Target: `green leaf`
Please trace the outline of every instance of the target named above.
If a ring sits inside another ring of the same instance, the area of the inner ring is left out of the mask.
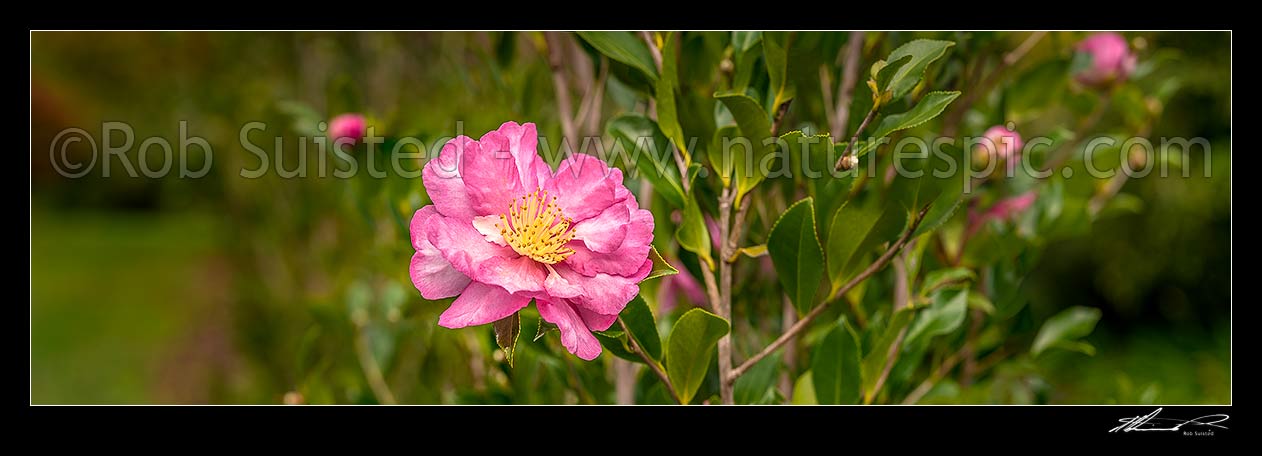
[[[678,270],[673,266],[664,260],[654,245],[652,245],[648,256],[652,261],[652,267],[650,273],[644,280],[648,280],[660,277],[678,274]]]
[[[894,132],[915,127],[931,120],[941,114],[949,104],[961,94],[957,91],[937,91],[926,94],[914,107],[903,113],[884,116],[871,136],[871,140],[858,147],[858,155],[864,155],[879,144],[879,139],[883,138]]]
[[[768,246],[764,244],[749,246],[737,249],[737,254],[746,256],[752,258],[756,258],[764,256],[768,254]]]
[[[681,221],[676,230],[675,235],[681,247],[698,255],[707,265],[712,272],[715,268],[714,261],[711,256],[711,243],[709,231],[695,195],[690,195],[686,200]]]
[[[720,179],[724,187],[730,187],[736,158],[732,156],[732,148],[727,148],[723,146],[725,141],[739,136],[739,128],[734,125],[728,125],[718,128],[715,132],[710,144],[706,149],[706,154],[711,166]],[[715,106],[722,106],[719,103]]]
[[[886,363],[889,358],[891,348],[897,340],[900,333],[907,328],[915,315],[915,310],[911,308],[902,308],[893,314],[885,329],[862,360],[862,371],[865,399],[870,401],[877,380],[883,371]]]
[[[804,373],[795,381],[791,403],[795,405],[818,405],[814,389],[812,372],[808,370]]]
[[[962,267],[954,267],[935,270],[928,273],[925,276],[920,289],[920,295],[925,296],[943,286],[956,282],[975,280],[976,275],[970,268]]]
[[[780,364],[780,356],[776,354],[762,359],[737,379],[733,386],[734,403],[739,404],[756,404],[762,402],[768,391],[774,386]]]
[[[1043,325],[1036,336],[1031,348],[1031,353],[1036,356],[1051,347],[1062,347],[1090,334],[1101,316],[1101,312],[1099,309],[1080,306],[1075,306],[1064,310],[1047,320]]]
[[[967,309],[968,289],[961,289],[957,290],[944,290],[934,293],[932,304],[921,310],[905,336],[905,345],[913,345],[923,337],[927,339],[937,336],[948,334],[958,329],[963,322]]]
[[[655,360],[661,360],[661,341],[658,333],[655,319],[651,311],[642,297],[638,295],[627,304],[619,316],[629,331],[630,335],[649,357]]]
[[[604,349],[615,356],[633,362],[644,363],[643,358],[633,352],[627,342],[626,334],[621,331],[613,330],[599,331],[593,333]]]
[[[879,71],[884,77],[878,78],[881,90],[890,92],[893,99],[901,98],[908,93],[920,82],[928,65],[944,55],[947,49],[956,43],[949,41],[922,39],[917,39],[904,44],[895,49],[883,62],[877,62],[884,67],[879,69],[874,63],[873,70],[874,74]]]
[[[675,90],[678,85],[678,40],[675,32],[667,32],[662,50],[662,61],[661,76],[656,88],[657,120],[663,134],[670,139],[682,154],[686,163],[690,160],[690,155],[685,142],[677,111]]]
[[[812,199],[808,197],[792,205],[777,219],[768,236],[767,248],[779,280],[790,300],[801,314],[809,311],[814,305],[814,299],[823,274],[824,257],[822,248],[817,237]]]
[[[680,181],[680,174],[667,138],[659,129],[657,123],[642,114],[634,113],[626,113],[607,121],[605,130],[627,153],[624,166],[633,165],[653,186],[655,191],[660,194],[672,205],[677,208],[684,207],[684,194]]]
[[[667,375],[679,396],[682,404],[690,403],[696,392],[705,378],[718,340],[728,332],[730,324],[722,318],[701,309],[694,308],[681,316],[674,326],[668,339],[666,365]]]
[[[821,241],[826,239],[829,225],[838,208],[845,202],[855,178],[858,174],[860,167],[835,175],[834,166],[842,150],[835,147],[829,134],[806,136],[800,131],[793,131],[780,136],[781,143],[788,148],[785,155],[794,173],[799,173],[809,184],[808,188],[814,199],[817,226],[820,230]]]
[[[764,32],[763,47],[763,55],[770,81],[769,93],[774,94],[770,112],[775,113],[781,104],[785,103],[794,96],[794,91],[792,86],[788,81],[786,73],[788,69],[788,47],[790,39],[789,32]]]
[[[646,44],[632,32],[622,31],[601,32],[585,31],[580,31],[576,34],[602,54],[612,59],[637,69],[655,83],[658,78],[658,73],[650,51]]]
[[[968,308],[980,310],[989,315],[993,315],[996,309],[991,301],[984,294],[971,289],[968,298]]]
[[[731,112],[741,132],[741,136],[750,142],[750,147],[732,146],[731,153],[739,149],[741,153],[732,155],[736,185],[738,192],[737,203],[741,197],[765,178],[765,174],[761,170],[760,165],[765,157],[775,150],[775,142],[768,141],[771,136],[771,124],[766,112],[755,100],[742,93],[718,93],[714,96]]]
[[[906,225],[907,213],[901,209],[883,205],[875,198],[869,198],[861,201],[850,201],[843,205],[834,217],[827,240],[826,254],[829,277],[832,284],[832,292],[839,290],[847,281],[861,270],[862,260],[868,252],[876,246],[897,238]]]
[[[819,404],[837,404],[847,405],[859,403],[862,378],[859,338],[853,327],[842,317],[820,343],[815,346],[811,367],[813,390]]]
[[[731,43],[735,52],[739,53],[747,51],[751,49],[761,41],[763,32],[759,31],[737,31],[732,33]]]
[[[971,178],[967,169],[962,168],[965,164],[963,150],[955,146],[943,145],[941,152],[935,151],[930,161],[931,165],[926,171],[928,181],[923,183],[917,199],[921,202],[932,200],[931,207],[912,236],[919,236],[937,229],[954,215],[962,201],[967,180]]]
[[[518,342],[521,330],[521,325],[519,312],[515,312],[510,316],[493,323],[495,338],[498,346],[504,350],[506,360],[511,368],[514,364],[514,359],[515,349]]]

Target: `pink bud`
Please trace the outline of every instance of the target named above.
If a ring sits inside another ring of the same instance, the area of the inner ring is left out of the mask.
[[[1112,32],[1095,33],[1081,41],[1077,46],[1077,52],[1086,54],[1090,56],[1090,65],[1078,71],[1074,76],[1077,81],[1088,86],[1098,87],[1107,86],[1117,81],[1126,79],[1134,69],[1136,62],[1136,56],[1131,53],[1127,41],[1122,35]]]
[[[1036,200],[1037,194],[1035,190],[1030,190],[1023,194],[1002,199],[996,202],[989,208],[983,212],[979,213],[974,208],[970,208],[968,215],[968,226],[966,232],[966,237],[970,237],[990,220],[998,220],[1002,221],[1015,219],[1018,215],[1031,207]]]
[[[355,144],[361,141],[366,132],[366,121],[363,115],[354,113],[340,114],[329,121],[328,136],[334,141],[344,138],[349,138],[351,144]]]
[[[984,140],[974,148],[974,158],[980,162],[996,159],[1006,162],[1008,169],[1014,169],[1021,151],[1024,146],[1023,140],[1019,134],[1003,125],[994,125],[983,133]]]

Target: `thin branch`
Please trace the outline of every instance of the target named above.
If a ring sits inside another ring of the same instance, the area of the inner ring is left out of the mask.
[[[844,285],[835,293],[833,298],[815,307],[774,341],[758,353],[748,359],[733,370],[730,375],[724,377],[728,383],[732,383],[741,375],[762,359],[771,354],[802,333],[809,324],[823,313],[832,303],[842,300],[844,295],[856,286],[886,266],[910,239],[912,235],[923,220],[930,207],[926,205],[917,215],[908,228],[878,259]]]
[[[844,132],[849,120],[849,110],[852,102],[854,89],[857,82],[858,72],[865,34],[863,31],[852,31],[849,38],[845,58],[842,77],[838,90],[838,96],[833,112],[830,130],[836,138],[841,136]]]
[[[732,207],[738,191],[734,186],[730,186],[723,190],[719,200],[720,224],[720,235],[721,245],[719,271],[720,275],[719,282],[720,306],[716,307],[718,311],[718,316],[730,322],[731,318],[731,302],[732,264],[723,260],[730,257],[735,244],[730,238],[732,230]],[[732,369],[732,332],[730,331],[718,340],[718,365],[720,378],[728,378]],[[734,400],[732,384],[728,382],[720,382],[720,394],[721,402],[726,405],[734,404]]]
[[[568,144],[568,152],[572,153],[577,146],[578,135],[574,120],[568,84],[563,70],[561,37],[558,32],[545,32],[544,34],[558,110],[564,136]]]
[[[738,246],[745,227],[745,220],[752,202],[752,198],[746,197],[742,201],[735,215],[732,230],[726,240],[727,248],[722,250],[728,252],[723,258],[726,262],[731,263],[736,261],[739,256],[737,246]]]
[[[665,386],[668,392],[677,403],[682,403],[675,389],[666,373],[662,370],[655,360],[651,359],[636,342],[625,322],[619,316],[618,322],[631,345],[632,350],[643,359],[649,367],[659,378]]]
[[[594,135],[599,132],[594,131],[598,126],[596,121],[600,118],[600,114],[604,93],[604,89],[606,84],[609,71],[609,64],[602,55],[601,61],[601,70],[596,80],[593,85],[584,95],[583,99],[580,103],[579,112],[575,115],[574,122],[585,129],[587,134]]]
[[[660,71],[662,64],[662,56],[661,51],[658,47],[649,31],[640,31],[641,36],[647,44],[655,64]]]
[[[793,100],[789,99],[780,104],[778,108],[771,127],[771,134],[774,138],[780,129],[784,117],[789,107]]]
[[[909,328],[904,327],[899,333],[887,352],[885,363],[879,376],[874,384],[873,389],[865,394],[865,403],[870,404],[880,392],[889,376],[901,350],[901,345]]]
[[[932,390],[932,387],[946,375],[960,360],[960,352],[956,352],[950,356],[939,365],[937,369],[910,393],[901,404],[907,405],[911,405],[916,403]]]
[[[835,165],[835,170],[842,170],[844,161],[855,145],[859,136],[868,125],[877,113],[878,109],[874,105],[874,108],[870,110],[852,136],[843,152],[838,159]]]

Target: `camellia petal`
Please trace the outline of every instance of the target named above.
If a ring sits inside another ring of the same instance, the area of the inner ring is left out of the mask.
[[[452,329],[475,325],[480,325],[494,322],[512,315],[529,304],[531,298],[511,294],[498,287],[472,282],[439,318],[439,325]]]
[[[442,215],[468,221],[478,214],[474,211],[461,172],[462,155],[472,150],[481,149],[477,142],[465,136],[460,136],[446,143],[437,157],[427,162],[422,171],[423,184],[430,199]]]
[[[591,332],[586,323],[573,307],[563,299],[553,301],[536,299],[536,305],[542,319],[558,326],[562,344],[567,350],[584,360],[593,360],[601,353],[602,349],[599,342]]]
[[[410,276],[414,285],[425,299],[442,299],[457,295],[469,284],[470,278],[453,267],[427,239],[424,228],[432,217],[441,217],[434,205],[428,205],[417,211],[412,219],[410,228],[413,245],[416,251],[412,258],[409,269]]]
[[[576,154],[563,160],[553,178],[546,183],[544,187],[552,195],[556,196],[558,206],[562,208],[565,214],[576,221],[581,221],[598,215],[617,201],[615,188],[622,185],[622,174],[620,169],[608,167],[600,158],[586,154]]]

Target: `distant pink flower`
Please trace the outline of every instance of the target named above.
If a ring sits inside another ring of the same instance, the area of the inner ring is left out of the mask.
[[[663,277],[658,294],[658,304],[660,312],[665,313],[669,312],[678,306],[679,297],[681,293],[686,302],[699,306],[704,306],[707,302],[707,297],[700,283],[686,269],[680,268],[678,274]]]
[[[366,133],[366,120],[363,115],[352,113],[338,115],[329,121],[328,136],[334,141],[344,138],[350,139],[350,144],[355,144],[361,141]]]
[[[1029,208],[1036,201],[1037,195],[1036,190],[1030,190],[1020,195],[1006,198],[996,202],[984,212],[980,213],[970,210],[968,216],[969,222],[965,237],[970,237],[990,220],[1011,220]]]
[[[591,361],[603,351],[591,331],[607,330],[616,320],[619,313],[639,291],[638,283],[647,277],[653,264],[647,257],[653,237],[654,222],[650,211],[640,209],[631,192],[624,185],[622,172],[587,154],[577,154],[563,161],[555,173],[536,153],[537,137],[535,124],[508,122],[476,141],[463,135],[448,142],[423,169],[423,183],[434,204],[419,208],[410,223],[411,238],[416,252],[411,261],[410,272],[413,283],[425,299],[457,298],[439,318],[439,326],[454,328],[486,324],[511,316],[534,300],[542,318],[558,326],[563,346],[580,358]]]
[[[995,125],[986,130],[983,134],[984,140],[974,148],[974,159],[981,161],[987,161],[995,159],[1005,162],[1009,170],[1014,169],[1019,162],[1018,158],[1024,145],[1022,138],[1019,134],[1003,125]]]
[[[1091,57],[1090,65],[1078,71],[1074,76],[1077,81],[1088,86],[1106,86],[1116,81],[1126,79],[1134,69],[1136,62],[1136,56],[1131,53],[1126,39],[1120,34],[1112,32],[1103,32],[1090,35],[1077,45],[1077,52],[1084,53]]]

